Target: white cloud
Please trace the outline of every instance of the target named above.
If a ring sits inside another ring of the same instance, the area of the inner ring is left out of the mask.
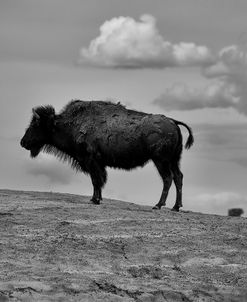
[[[205,76],[211,78],[218,77],[223,76],[221,77],[231,76],[229,75],[245,77],[246,79],[247,71],[247,53],[245,48],[243,48],[239,45],[232,45],[226,47],[219,51],[218,58],[217,62],[211,66],[207,67],[203,72]]]
[[[155,99],[153,103],[165,108],[166,111],[173,110],[190,110],[206,108],[226,108],[231,107],[234,101],[232,94],[232,90],[235,87],[223,85],[225,84],[220,81],[216,81],[211,83],[203,88],[191,88],[184,84],[178,83],[166,89],[162,95]]]
[[[226,47],[221,50],[218,55],[217,62],[202,69],[202,73],[206,79],[210,79],[210,83],[205,87],[198,89],[190,88],[185,85],[175,85],[169,88],[159,97],[153,102],[163,107],[167,110],[190,110],[204,108],[234,108],[239,112],[247,115],[247,52],[240,45],[231,45],[233,46]]]
[[[213,56],[208,48],[204,46],[199,46],[193,43],[188,43],[182,42],[178,44],[173,44],[162,37],[159,32],[156,26],[156,19],[150,15],[142,15],[139,22],[130,17],[118,17],[105,22],[100,28],[100,35],[91,42],[88,48],[81,48],[79,63],[85,62],[96,66],[112,68],[163,68],[175,66],[184,66],[205,65],[212,64],[213,60]]]

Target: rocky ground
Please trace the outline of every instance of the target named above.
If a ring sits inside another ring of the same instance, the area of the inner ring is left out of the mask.
[[[145,302],[180,301],[247,301],[247,219],[187,212],[175,213],[166,208],[156,212],[149,207],[113,200],[105,200],[98,206],[90,204],[88,197],[65,194],[0,190],[0,301],[85,301],[89,302],[98,301],[141,301]]]

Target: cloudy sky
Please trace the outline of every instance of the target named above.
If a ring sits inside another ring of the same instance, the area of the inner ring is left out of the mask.
[[[0,0],[0,141],[1,145],[0,178],[0,188],[66,192],[90,195],[92,190],[90,179],[73,171],[70,167],[49,156],[42,154],[35,160],[30,160],[29,153],[18,145],[30,120],[32,107],[43,104],[52,104],[58,112],[69,100],[76,98],[87,100],[117,100],[131,108],[144,111],[164,114],[188,123],[194,129],[195,145],[183,153],[182,168],[184,175],[184,209],[225,215],[229,207],[242,207],[247,212],[246,182],[247,166],[247,24],[246,16],[247,0],[129,0],[125,1],[115,0],[39,0]],[[104,196],[143,204],[154,205],[160,197],[162,183],[152,163],[143,168],[130,172],[109,170],[109,179],[104,191]],[[173,186],[167,201],[169,207],[173,206],[175,195]]]

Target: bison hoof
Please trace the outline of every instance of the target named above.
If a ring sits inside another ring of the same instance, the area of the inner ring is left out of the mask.
[[[160,210],[160,207],[156,205],[151,209],[158,210]]]
[[[179,207],[174,207],[170,210],[172,211],[179,212]]]
[[[100,203],[100,199],[96,199],[92,198],[91,201],[93,204],[99,205]]]

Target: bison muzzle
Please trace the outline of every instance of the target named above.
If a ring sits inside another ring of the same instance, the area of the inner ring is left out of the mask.
[[[42,151],[53,154],[62,160],[68,161],[73,168],[90,175],[94,189],[91,201],[95,204],[99,204],[102,199],[101,191],[107,180],[106,167],[130,170],[140,166],[144,166],[149,160],[153,161],[163,181],[163,190],[159,201],[153,208],[158,209],[165,205],[169,189],[173,180],[176,187],[176,200],[173,210],[178,211],[182,204],[182,187],[183,175],[179,167],[182,150],[182,137],[179,125],[186,127],[189,133],[185,148],[190,148],[194,141],[192,130],[184,123],[162,115],[145,113],[127,109],[123,105],[100,101],[85,101],[75,100],[68,103],[60,113],[56,114],[53,106],[41,106],[34,109],[31,121],[21,142],[21,146],[30,151],[30,155],[33,159]]]

